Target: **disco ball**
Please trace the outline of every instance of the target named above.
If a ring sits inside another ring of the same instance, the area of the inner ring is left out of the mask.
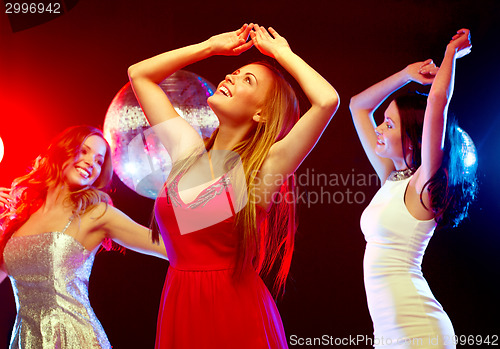
[[[468,133],[461,128],[457,126],[457,130],[461,136],[462,140],[460,152],[461,158],[463,162],[464,168],[464,174],[469,175],[467,174],[475,173],[477,166],[477,152],[474,143]]]
[[[2,161],[4,154],[4,146],[1,136],[0,138],[0,162]]]
[[[168,176],[172,166],[171,158],[149,124],[133,92],[131,85],[127,83],[115,96],[108,109],[104,124],[104,136],[110,145],[112,153],[112,161],[115,172],[123,183],[140,195],[151,198],[156,198]],[[160,86],[167,95],[176,111],[204,138],[209,137],[218,126],[219,122],[216,116],[207,104],[207,98],[215,92],[215,86],[201,77],[191,72],[180,70],[161,82]]]

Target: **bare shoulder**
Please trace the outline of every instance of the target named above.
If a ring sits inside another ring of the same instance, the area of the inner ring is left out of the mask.
[[[82,217],[82,221],[88,224],[91,229],[89,230],[94,230],[102,227],[111,221],[116,214],[120,212],[120,211],[111,205],[105,202],[100,202],[100,203],[88,209]]]

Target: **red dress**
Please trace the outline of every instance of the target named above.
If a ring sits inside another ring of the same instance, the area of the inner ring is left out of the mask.
[[[202,191],[194,201],[188,204],[182,202],[178,192],[178,183],[180,176],[168,187],[168,195],[163,191],[157,200],[155,214],[168,255],[170,263],[164,286],[159,312],[157,328],[156,348],[168,348],[195,349],[203,348],[232,349],[287,348],[287,343],[281,319],[275,303],[268,290],[256,272],[249,267],[238,280],[233,277],[233,267],[236,259],[237,241],[232,204],[233,195],[229,178],[225,175]],[[190,223],[208,225],[200,230],[189,232]],[[213,224],[209,224],[211,216]],[[223,220],[219,217],[229,217]]]

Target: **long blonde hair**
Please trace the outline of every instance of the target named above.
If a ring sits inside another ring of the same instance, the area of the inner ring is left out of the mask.
[[[7,242],[11,237],[29,218],[35,212],[43,205],[49,188],[60,183],[63,179],[62,174],[63,167],[65,162],[78,156],[82,145],[89,136],[96,135],[104,139],[102,132],[98,129],[91,126],[74,126],[67,129],[55,137],[46,151],[35,160],[31,171],[27,174],[17,178],[13,181],[10,194],[13,201],[9,209],[0,215],[1,232],[0,245],[0,264],[3,264],[3,251]],[[68,198],[73,206],[73,217],[77,217],[101,202],[110,203],[111,201],[108,195],[101,190],[107,187],[113,174],[110,147],[106,141],[106,152],[100,175],[91,186],[72,189]],[[111,242],[107,240],[103,244],[106,249],[110,247]]]
[[[255,62],[269,69],[273,77],[272,83],[266,96],[261,115],[261,119],[266,121],[257,123],[244,139],[233,147],[232,151],[238,154],[243,166],[247,185],[246,189],[248,201],[245,207],[236,214],[236,230],[239,235],[239,240],[235,270],[235,276],[241,275],[243,269],[250,265],[263,276],[267,276],[271,271],[276,271],[278,276],[274,279],[273,292],[276,295],[283,291],[290,267],[296,228],[294,191],[295,187],[294,176],[289,177],[282,186],[279,195],[283,198],[287,195],[292,195],[292,200],[283,200],[273,204],[269,213],[263,219],[258,219],[255,192],[256,177],[273,144],[281,139],[288,133],[299,118],[299,109],[297,97],[291,85],[287,82],[278,69],[266,62]],[[172,169],[167,185],[181,173],[187,170],[199,157],[192,156],[186,161]],[[207,151],[211,149],[218,133],[218,128],[204,144]],[[153,239],[157,241],[160,236],[153,218]]]

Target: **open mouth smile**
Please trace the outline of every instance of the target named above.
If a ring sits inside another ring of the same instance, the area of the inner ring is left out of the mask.
[[[232,95],[228,88],[226,86],[222,85],[219,89],[220,92],[227,97],[232,97]]]
[[[91,175],[92,171],[89,170],[78,166],[75,166],[75,168],[80,174],[80,175],[86,179],[88,179]]]

